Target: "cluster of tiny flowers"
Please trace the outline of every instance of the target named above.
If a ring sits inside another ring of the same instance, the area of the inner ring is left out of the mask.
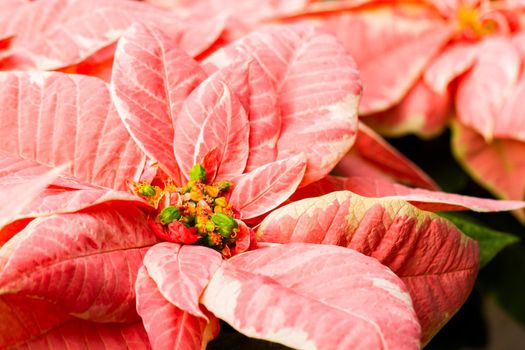
[[[133,183],[133,191],[146,200],[157,209],[154,220],[153,226],[157,235],[163,239],[178,243],[203,245],[220,251],[235,242],[238,231],[238,226],[232,206],[227,202],[227,196],[232,184],[227,181],[214,182],[210,184],[206,184],[206,172],[202,165],[198,164],[191,169],[189,182],[183,186],[178,186],[168,179],[162,187],[144,183]]]
[[[482,37],[493,34],[497,31],[498,25],[492,18],[481,18],[478,8],[467,5],[461,5],[457,12],[457,34],[460,39],[475,40],[481,39]]]

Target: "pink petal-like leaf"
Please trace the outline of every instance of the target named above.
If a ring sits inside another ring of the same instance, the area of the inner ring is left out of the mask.
[[[306,159],[302,153],[293,157],[273,162],[260,167],[253,171],[242,175],[236,179],[234,188],[229,201],[235,209],[240,212],[240,218],[245,219],[253,218],[268,212],[287,200],[294,192],[299,185],[304,175],[306,167]]]
[[[525,202],[521,201],[507,201],[473,197],[455,194],[408,187],[399,184],[372,178],[358,177],[343,178],[339,177],[328,176],[322,180],[300,189],[293,196],[294,200],[324,195],[335,191],[348,190],[364,197],[400,199],[405,200],[420,209],[430,211],[441,211],[470,210],[478,212],[490,212],[505,211],[525,208]]]
[[[4,23],[26,5],[27,1],[23,0],[5,0],[0,3],[0,23]],[[4,26],[0,26],[0,51],[8,48],[14,36],[16,35],[17,29],[12,27],[3,25]]]
[[[184,101],[195,87],[205,79],[206,75],[196,62],[178,46],[176,41],[172,39],[158,29],[136,24],[120,39],[116,52],[111,85],[112,96],[122,120],[139,145],[148,156],[158,161],[165,172],[179,179],[179,169],[173,151],[174,126]]]
[[[213,274],[222,263],[222,255],[212,249],[200,246],[188,246],[170,243],[167,242],[156,245],[149,250],[144,259],[144,264],[150,277],[154,280],[164,298],[182,311],[206,320],[207,316],[202,311],[199,306],[199,299],[202,292],[208,283]]]
[[[250,144],[249,156],[246,170],[250,171],[260,166],[275,160],[277,156],[277,151],[276,146],[280,131],[281,119],[281,114],[278,105],[277,96],[272,82],[257,61],[253,59],[249,60],[244,60],[233,62],[228,66],[213,73],[226,83],[239,99],[244,109],[247,113],[250,125],[249,145]]]
[[[208,313],[209,323],[206,319],[194,316],[178,308],[165,299],[159,290],[155,282],[149,275],[145,267],[142,267],[138,273],[137,280],[135,286],[137,297],[137,310],[142,319],[151,344],[154,349],[184,349],[191,350],[204,348],[209,341],[215,337],[218,330],[218,320],[212,315]]]
[[[248,157],[249,145],[249,135],[250,127],[246,113],[237,97],[225,83],[221,81],[219,76],[211,76],[193,91],[185,102],[175,124],[176,131],[174,142],[175,155],[182,171],[186,177],[193,165],[201,162],[209,152],[215,149],[219,160],[216,176],[220,179],[227,179],[240,174],[244,171]]]
[[[114,323],[95,323],[74,319],[65,324],[26,342],[16,345],[16,349],[26,349],[30,350],[35,349],[47,350],[64,349],[74,349],[79,347],[84,348],[106,350],[125,350],[129,349],[146,350],[151,349],[146,332],[142,324],[138,322],[122,324]]]
[[[177,18],[162,11],[146,4],[121,0],[68,1],[58,0],[28,2],[10,16],[0,17],[0,27],[17,36],[12,41],[11,48],[4,62],[0,62],[3,69],[26,69],[47,70],[58,69],[79,63],[101,49],[112,44],[135,22],[162,23],[165,27],[178,20]]]
[[[49,189],[45,191],[23,211],[21,212],[20,216],[27,217],[37,217],[46,216],[54,214],[66,213],[70,213],[78,211],[107,202],[111,202],[122,201],[149,208],[149,204],[142,200],[138,197],[127,192],[102,189],[97,189],[92,189],[71,190],[53,189]]]
[[[0,177],[9,177],[14,176],[21,179],[30,180],[34,178],[35,176],[52,170],[54,168],[43,165],[33,160],[21,158],[17,156],[11,156],[6,152],[0,150]],[[102,189],[102,187],[84,182],[78,179],[68,175],[61,174],[61,175],[55,178],[50,185],[58,189]]]
[[[238,231],[234,247],[231,251],[231,257],[236,255],[247,251],[252,250],[257,248],[257,242],[254,230],[246,225],[246,223],[240,220],[236,220],[238,227]]]
[[[218,40],[219,42],[226,25],[225,20],[226,16],[214,15],[209,15],[202,18],[194,18],[190,17],[186,20],[180,19],[177,21],[182,22],[176,30],[171,30],[170,33],[172,37],[178,37],[180,47],[193,57],[199,58],[202,54],[203,56]]]
[[[501,109],[507,97],[513,90],[519,78],[522,62],[519,52],[509,39],[498,37],[491,37],[486,39],[480,44],[477,62],[469,73],[460,81],[456,98],[458,117],[462,124],[475,130],[484,136],[486,140],[490,140],[494,137],[506,137],[513,134],[513,130],[498,127],[501,117]],[[512,127],[513,123],[520,124],[522,122],[513,122],[506,120],[507,127]],[[517,131],[522,132],[523,127]],[[517,117],[513,115],[511,119]]]
[[[399,199],[382,199],[364,198],[347,191],[340,191],[323,196],[294,202],[272,212],[261,224],[257,233],[262,241],[279,243],[298,242],[333,244],[350,248],[375,258],[395,272],[405,283],[410,293],[423,331],[422,342],[425,343],[440,329],[465,301],[473,286],[479,266],[479,251],[476,242],[463,235],[455,226],[446,220],[432,213],[424,212]]]
[[[525,101],[525,73],[522,72],[520,80],[513,88],[506,100],[501,112],[498,116],[494,131],[494,134],[502,138],[508,138],[525,142],[525,113],[523,107],[523,101]],[[525,36],[524,34],[523,40],[525,40]]]
[[[136,205],[147,207],[150,205],[138,197],[128,192],[118,191],[82,183],[70,177],[55,175],[48,179],[53,182],[43,181],[45,177],[57,172],[61,168],[52,169],[29,160],[13,157],[0,157],[0,186],[3,192],[2,197],[6,199],[4,206],[14,214],[9,216],[6,211],[0,223],[0,246],[20,230],[29,219],[61,213],[71,213],[106,202],[122,201],[131,202]],[[32,194],[33,190],[40,186],[40,190]],[[48,184],[53,187],[44,188]]]
[[[228,58],[234,60],[243,58],[247,60],[255,59],[271,79],[277,92],[282,121],[278,144],[278,159],[284,159],[304,151],[308,161],[303,186],[324,177],[350,148],[354,142],[357,124],[357,106],[361,90],[358,71],[352,58],[334,37],[310,26],[281,26],[270,27],[254,32],[211,56],[208,60],[218,66],[223,66],[230,62]],[[321,122],[324,128],[318,128]]]
[[[94,53],[80,63],[57,70],[58,71],[71,74],[80,74],[98,77],[104,81],[109,82],[111,78],[114,56],[117,45],[116,42],[99,50]]]
[[[249,336],[281,343],[290,347],[305,349],[419,349],[420,328],[405,286],[390,270],[373,259],[352,250],[339,247],[304,244],[288,244],[253,251],[241,254],[227,261],[219,268],[202,296],[202,302],[209,310],[241,332]]]
[[[412,88],[398,105],[386,111],[370,115],[364,118],[364,122],[383,135],[390,137],[402,136],[408,133],[413,133],[423,137],[431,137],[440,133],[446,125],[448,121],[450,111],[450,100],[448,92],[437,93],[430,89],[424,81],[420,80]]]
[[[400,180],[396,180],[395,177],[390,174],[390,172],[380,168],[369,161],[366,157],[362,157],[357,151],[353,150],[342,159],[335,169],[335,174],[347,177],[364,177],[378,179],[385,181],[395,182]],[[312,184],[318,183],[316,181]]]
[[[55,304],[42,300],[27,298],[16,295],[4,295],[0,297],[0,318],[2,321],[0,324],[0,347],[4,349],[40,335],[54,328],[71,319],[71,316],[59,309]]]
[[[365,90],[359,108],[360,114],[369,114],[385,110],[399,103],[419,78],[426,66],[431,60],[448,41],[452,33],[451,28],[427,6],[410,3],[383,4],[379,3],[374,6],[331,14],[323,14],[319,19],[323,28],[335,34],[355,59],[359,68]]]
[[[458,122],[453,124],[453,133],[452,144],[454,153],[456,157],[463,165],[473,178],[498,197],[514,200],[525,200],[525,143],[520,141],[505,139],[494,139],[491,143],[487,143],[482,136],[475,131],[465,126]],[[523,210],[517,214],[523,222],[525,220],[525,213]]]
[[[147,249],[158,241],[147,226],[145,215],[142,211],[132,206],[114,203],[102,205],[78,213],[56,215],[35,219],[20,232],[0,248],[0,294],[14,294],[27,295],[53,301],[75,316],[89,320],[108,322],[116,321],[120,322],[133,320],[137,318],[134,305],[134,279]]]
[[[45,189],[66,167],[62,166],[40,174],[36,175],[30,179],[26,178],[21,178],[15,175],[7,176],[0,176],[0,196],[3,200],[0,204],[0,228],[9,222],[12,221],[30,206],[33,202]],[[0,242],[3,240],[0,237]]]
[[[143,168],[144,157],[122,124],[112,105],[106,84],[95,78],[57,73],[27,72],[1,72],[0,78],[0,118],[3,124],[0,130],[0,151],[16,157],[28,159],[49,166],[54,166],[70,163],[67,173],[81,180],[115,189],[126,189],[126,180],[133,178]]]
[[[54,188],[44,190],[19,212],[4,223],[0,223],[0,245],[12,237],[8,230],[4,232],[3,224],[11,224],[18,220],[47,216],[55,214],[72,213],[107,202],[126,202],[145,207],[150,207],[150,205],[136,196],[126,192],[95,188],[93,189],[68,190],[64,189],[55,189]]]
[[[427,85],[437,92],[445,93],[449,85],[453,80],[461,75],[471,68],[475,64],[478,54],[479,46],[472,43],[464,43],[461,42],[447,46],[443,51],[431,64],[426,70],[424,74],[424,80]]]
[[[2,295],[0,299],[0,342],[1,349],[56,349],[86,347],[93,349],[146,349],[150,348],[145,330],[141,323],[121,324],[100,324],[83,321],[73,318],[62,311],[54,304],[41,300],[21,297],[17,295]]]
[[[418,167],[389,144],[372,130],[362,123],[360,123],[358,136],[355,144],[351,152],[343,158],[336,168],[336,172],[341,175],[346,177],[357,176],[364,176],[384,177],[381,172],[400,181],[420,187],[428,189],[436,189],[438,188],[434,181]],[[366,169],[368,166],[372,169],[364,173],[362,168]],[[378,172],[378,176],[373,174]]]
[[[207,18],[204,23],[192,18],[185,20],[181,18],[176,18],[170,17],[170,26],[162,25],[163,30],[167,30],[173,44],[178,43],[179,47],[191,56],[195,57],[203,53],[218,39],[224,28],[224,21],[219,18]],[[98,77],[106,81],[110,81],[111,77],[116,46],[116,41],[114,43],[97,51],[79,63],[60,69],[62,72],[88,75]],[[149,25],[152,21],[143,21]],[[154,25],[159,25],[157,20]],[[173,28],[170,27],[173,23]]]
[[[220,165],[220,158],[221,156],[219,148],[213,148],[212,150],[208,151],[206,155],[202,159],[200,163],[206,171],[206,178],[208,183],[214,182],[216,178],[218,169]]]

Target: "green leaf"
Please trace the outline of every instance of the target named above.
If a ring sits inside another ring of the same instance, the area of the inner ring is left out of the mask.
[[[480,267],[484,267],[489,262],[502,250],[506,247],[519,241],[519,238],[511,234],[491,229],[487,227],[474,222],[472,219],[467,218],[467,216],[457,213],[441,212],[440,215],[451,221],[464,233],[478,242],[480,250]]]

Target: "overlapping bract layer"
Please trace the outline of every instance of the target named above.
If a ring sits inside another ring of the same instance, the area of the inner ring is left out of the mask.
[[[309,198],[286,205],[267,216],[258,229],[257,234],[262,241],[282,243],[293,242],[303,242],[338,245],[350,248],[375,258],[395,272],[406,284],[422,327],[422,340],[425,344],[446,322],[463,303],[469,294],[475,280],[479,263],[479,254],[476,242],[463,235],[453,224],[433,214],[420,211],[402,200],[394,199],[378,199],[364,198],[347,191],[331,193],[321,197]]]
[[[263,222],[259,232],[286,236],[296,220],[304,220],[303,230],[292,229],[298,242],[333,237],[332,245],[288,244],[243,253],[249,245],[228,261],[209,248],[160,243],[146,223],[153,209],[144,201],[123,192],[125,180],[162,181],[168,177],[182,185],[191,166],[202,162],[211,180],[231,180],[234,186],[229,199],[242,219],[256,219],[285,202],[296,189],[323,179],[353,145],[358,126],[356,112],[361,89],[355,64],[340,43],[327,33],[304,25],[272,27],[257,31],[210,56],[201,66],[180,48],[184,41],[167,28],[159,29],[147,24],[135,24],[118,43],[110,91],[123,125],[118,122],[106,85],[93,78],[39,73],[4,73],[0,78],[8,81],[4,103],[9,107],[2,117],[10,123],[0,150],[16,161],[1,163],[15,168],[20,181],[5,177],[6,184],[35,184],[32,202],[16,208],[0,232],[6,243],[0,249],[0,293],[6,303],[25,302],[36,306],[27,317],[42,317],[51,302],[61,307],[56,319],[36,325],[27,320],[18,325],[16,340],[5,338],[7,346],[17,344],[35,336],[52,344],[55,336],[65,341],[82,335],[89,341],[129,335],[129,339],[145,341],[145,330],[135,322],[140,314],[152,347],[200,348],[218,333],[218,316],[245,334],[297,347],[354,348],[418,348],[421,335],[416,314],[423,326],[423,341],[427,341],[460,306],[471,288],[478,265],[476,245],[446,221],[417,210],[400,200],[365,200],[351,194],[332,194],[326,199],[313,199],[313,211],[304,217],[302,201],[280,209]],[[357,145],[361,159],[385,170],[397,178],[432,189],[436,184],[365,128],[361,128],[364,138]],[[67,163],[66,176],[57,179],[47,178],[47,167]],[[376,149],[397,162],[371,162]],[[461,198],[445,197],[446,205],[473,206]],[[34,143],[24,128],[30,125],[39,137]],[[110,326],[111,331],[92,322],[126,322]],[[272,217],[283,217],[273,229],[267,224]],[[432,34],[432,43],[441,42],[441,33]],[[443,295],[424,285],[443,287]],[[372,258],[335,245],[349,246]],[[407,89],[396,85],[396,96]],[[418,59],[415,70],[427,61]],[[407,49],[399,54],[404,57],[413,51]],[[51,185],[42,192],[37,191],[51,181]],[[434,262],[449,259],[449,265]],[[131,346],[122,342],[111,346]]]
[[[224,28],[224,20],[208,18],[204,25],[193,19],[166,12],[144,3],[122,0],[100,0],[92,1],[74,0],[70,1],[54,0],[46,0],[35,2],[23,1],[6,4],[0,15],[0,43],[5,43],[0,48],[0,70],[26,69],[37,70],[55,70],[60,69],[70,72],[101,76],[106,79],[110,76],[116,42],[134,22],[160,25],[185,49],[192,55],[196,56],[202,53],[216,41]]]
[[[152,324],[157,317],[152,307],[165,311],[177,331],[191,329],[193,333],[177,345],[191,346],[211,339],[217,332],[215,316],[199,306],[199,296],[211,276],[203,279],[200,290],[192,294],[194,306],[189,310],[184,298],[163,300],[175,284],[157,271],[163,267],[154,264],[162,247],[146,222],[151,209],[145,201],[121,191],[128,179],[151,178],[151,164],[145,161],[141,151],[150,156],[155,153],[155,144],[146,145],[128,123],[130,119],[140,122],[137,116],[128,117],[121,100],[119,110],[131,135],[117,121],[106,85],[93,78],[47,73],[3,73],[1,79],[6,80],[4,101],[7,108],[3,117],[17,133],[6,135],[2,144],[3,167],[5,185],[35,183],[34,200],[16,210],[5,229],[6,242],[1,248],[1,294],[7,298],[26,298],[28,303],[38,302],[32,298],[44,299],[43,308],[50,302],[60,307],[64,319],[50,321],[48,326],[29,326],[24,321],[20,326],[32,331],[31,337],[53,344],[55,336],[67,343],[77,335],[91,342],[96,337],[112,339],[130,331],[129,339],[144,339],[144,329],[135,327],[135,291],[140,293],[138,310],[143,317],[152,344],[162,335]],[[173,140],[177,146],[177,135],[193,125],[203,144],[176,147],[182,156],[188,147],[193,160],[202,160],[214,170],[213,177],[231,176],[234,186],[231,199],[238,206],[241,217],[249,218],[265,213],[288,198],[308,173],[308,156],[287,151],[291,144],[278,145],[281,132],[269,139],[249,138],[250,133],[256,136],[268,115],[278,115],[279,105],[273,111],[264,109],[261,101],[286,101],[258,63],[249,59],[239,72],[219,70],[200,81],[197,88],[177,101],[183,110],[192,112],[208,95],[213,97],[204,107],[205,119],[195,119],[195,114],[183,112],[173,124]],[[356,102],[340,105],[340,100],[358,99],[359,87],[352,61],[341,54],[342,63],[350,68],[340,87],[348,93],[317,107],[340,133],[341,140],[326,149],[332,160],[324,164],[311,166],[309,182],[321,178],[350,147],[355,134]],[[226,120],[226,129],[238,124],[238,119],[232,118],[232,102],[244,115],[249,127],[243,147],[233,151],[230,144],[238,141],[231,138],[225,140],[214,134]],[[405,312],[408,338],[398,339],[388,336],[387,343],[407,342],[417,348],[418,326],[406,297],[398,307]],[[38,193],[40,177],[48,167],[66,163],[65,176],[42,179],[51,186]],[[297,334],[309,333],[313,342],[325,342],[326,334],[316,334],[307,318],[297,322]],[[289,40],[315,41],[318,35],[328,37],[310,30],[291,28]],[[244,167],[229,170],[227,156],[242,157],[247,165],[250,155],[255,155],[248,173]],[[208,319],[209,327],[195,319],[188,328],[176,326],[188,311]],[[402,290],[402,284],[384,267],[376,263],[379,274]],[[331,311],[333,317],[346,325],[361,327],[345,313]],[[195,283],[194,266],[190,264],[180,272],[188,276],[185,289]],[[92,322],[125,322],[124,327],[112,326],[114,334]],[[205,254],[212,254],[213,250],[197,247],[183,247],[189,249],[191,259],[199,259],[198,248]],[[388,319],[400,311],[393,312],[382,321],[378,334],[388,333]],[[288,342],[283,335],[274,335],[269,331],[262,331],[269,340]],[[21,344],[28,338],[23,335],[6,341],[7,345]],[[30,124],[39,136],[35,142],[24,131]],[[381,292],[381,287],[368,284],[362,288],[376,290],[388,300],[390,294]],[[304,143],[313,148],[317,138],[314,133]],[[283,118],[280,130],[286,129],[289,136],[294,133]],[[44,317],[36,306],[27,317]],[[287,105],[300,109],[300,100],[290,99]],[[97,94],[85,95],[84,87],[96,88]],[[173,169],[155,156],[166,173]],[[244,75],[249,88],[237,82],[237,77]],[[178,153],[172,154],[177,166],[183,168]],[[135,27],[147,34],[155,33],[153,28]],[[143,261],[144,254],[151,246],[151,259]],[[362,259],[347,251],[349,261]],[[318,89],[321,95],[324,86],[312,85],[313,93]],[[166,134],[162,132],[153,134],[159,142]],[[294,155],[278,157],[280,149]],[[275,157],[258,156],[257,149]],[[321,148],[328,147],[327,141],[320,137]],[[68,125],[68,130],[55,127],[58,123]],[[265,95],[268,85],[276,95]],[[113,86],[113,95],[119,95],[118,86]],[[142,125],[148,125],[148,116],[143,116]],[[301,120],[297,116],[290,123],[296,125]],[[313,253],[324,247],[308,247]],[[300,50],[307,53],[310,47],[306,44]],[[222,87],[222,94],[216,94],[216,87]],[[339,45],[333,41],[332,48],[337,51]],[[41,144],[42,137],[53,142]],[[262,151],[272,146],[276,152]],[[30,106],[24,102],[30,98],[33,102]],[[161,88],[167,87],[161,77]],[[279,36],[273,29],[270,36]],[[129,285],[137,279],[137,286]],[[168,93],[160,96],[167,100]],[[253,142],[255,151],[249,149]],[[61,108],[60,113],[51,112]]]
[[[267,248],[241,254],[227,261],[221,261],[219,254],[204,248],[163,243],[152,248],[146,256],[145,264],[149,280],[139,279],[137,283],[139,310],[147,311],[153,301],[165,305],[162,310],[170,310],[171,317],[167,321],[154,325],[146,322],[146,329],[151,327],[150,340],[161,348],[160,340],[168,335],[189,341],[178,346],[193,344],[193,348],[198,348],[208,341],[204,331],[208,322],[209,330],[213,332],[216,315],[246,335],[281,343],[291,347],[328,349],[345,348],[365,349],[370,348],[417,349],[419,345],[419,326],[413,310],[409,296],[400,280],[389,270],[373,259],[351,250],[333,246],[323,246],[308,244],[291,244]],[[195,266],[193,277],[184,268],[187,264]],[[203,314],[201,310],[208,310],[215,315]],[[176,258],[168,260],[163,259],[167,254]],[[145,289],[146,282],[150,284],[150,289]]]
[[[218,175],[233,177],[242,173],[248,164],[250,169],[304,152],[307,162],[306,174],[302,180],[303,186],[323,177],[352,146],[357,126],[355,113],[361,90],[357,71],[352,60],[340,45],[329,36],[308,27],[272,27],[254,33],[249,37],[223,49],[210,59],[206,69],[215,72],[207,78],[202,68],[182,52],[159,31],[136,26],[120,42],[112,80],[112,91],[117,108],[128,128],[143,150],[166,168],[176,161],[185,173],[214,149],[221,162]],[[152,142],[161,133],[165,141],[173,137],[175,150],[174,155],[167,142],[157,156],[152,153],[157,144]],[[135,47],[143,39],[151,46],[149,51]],[[263,44],[265,40],[273,43],[284,42],[278,49]],[[332,74],[336,79],[319,81],[318,76]],[[321,57],[316,53],[321,42],[325,48]],[[155,100],[166,101],[168,106],[161,108]],[[153,48],[160,56],[153,58],[149,53]],[[130,54],[136,60],[144,63],[142,67],[129,58]],[[323,129],[310,127],[323,121]],[[166,96],[164,91],[173,91],[174,96]],[[149,119],[155,128],[147,127]],[[211,67],[211,63],[225,68]],[[191,87],[196,84],[200,85],[192,91]],[[261,105],[266,101],[274,105]],[[170,72],[162,67],[172,67]],[[190,147],[197,140],[197,147]],[[139,103],[135,99],[146,99]]]

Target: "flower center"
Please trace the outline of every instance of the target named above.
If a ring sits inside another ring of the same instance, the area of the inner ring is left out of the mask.
[[[178,243],[203,245],[221,251],[235,243],[239,230],[238,223],[235,218],[235,213],[227,198],[232,184],[228,181],[222,181],[210,183],[206,183],[206,170],[198,163],[190,170],[190,181],[183,186],[178,186],[170,179],[166,180],[162,186],[153,185],[146,183],[132,183],[133,192],[149,202],[156,210],[155,214],[151,217],[149,222],[157,236],[165,240]]]
[[[495,20],[488,18],[484,19],[480,16],[479,9],[467,5],[463,5],[458,8],[457,17],[458,33],[461,38],[469,40],[476,40],[488,35],[493,34],[498,29],[498,25]]]

